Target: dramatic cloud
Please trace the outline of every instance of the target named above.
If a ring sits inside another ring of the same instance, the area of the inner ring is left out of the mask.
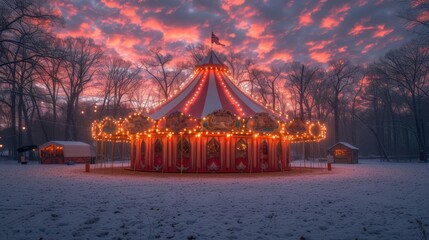
[[[263,0],[259,1],[233,0],[212,1],[208,0],[195,1],[189,0],[156,1],[144,0],[127,1],[123,0],[92,0],[82,1],[68,0],[52,1],[54,8],[62,13],[65,20],[65,27],[55,30],[60,37],[74,36],[91,37],[109,52],[117,54],[128,60],[137,62],[150,48],[161,47],[166,51],[172,53],[177,58],[189,57],[185,49],[187,45],[200,42],[210,46],[210,34],[213,30],[227,47],[215,46],[215,50],[226,53],[233,51],[242,53],[245,58],[253,58],[262,65],[280,61],[287,62],[295,61],[324,64],[331,60],[346,57],[357,63],[364,63],[374,61],[390,49],[397,47],[415,37],[403,29],[404,24],[398,16],[399,11],[407,7],[405,2],[393,0],[353,0],[335,1],[331,0],[299,1],[283,1]],[[427,14],[419,17],[423,19],[429,18]]]

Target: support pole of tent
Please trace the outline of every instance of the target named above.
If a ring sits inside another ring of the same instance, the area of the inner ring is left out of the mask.
[[[314,160],[315,162],[314,153],[314,141],[311,141],[310,144],[310,152],[311,156],[310,157],[312,158],[311,167],[315,167]]]
[[[105,155],[105,139],[103,136],[101,143],[101,149],[100,153],[101,155],[101,159],[100,164],[102,169],[104,167]]]
[[[100,163],[100,149],[101,151],[100,146],[101,148],[100,143],[101,141],[97,139],[95,146],[95,164],[94,164],[97,168],[98,166],[99,161]]]
[[[103,167],[105,168],[107,167],[106,163],[107,165],[107,141],[108,140],[104,139],[103,146]]]
[[[101,168],[100,163],[101,163],[101,159],[102,145],[102,139],[100,139],[98,143],[99,143],[99,144],[98,148],[99,146],[98,154],[100,154],[96,157],[98,157],[98,162],[96,162],[97,166]]]
[[[96,142],[95,151],[95,156],[96,154],[95,158],[95,162],[94,166],[97,166],[98,160],[98,153],[99,149],[98,144],[99,144],[99,140],[97,138]]]
[[[317,150],[318,154],[317,152],[318,156],[318,167],[321,168],[321,164],[320,159],[321,159],[320,154],[320,141],[318,141],[317,144]]]
[[[191,169],[194,170],[195,170],[194,159],[194,152],[196,152],[195,136],[194,136],[190,138],[191,152]]]
[[[180,172],[182,175],[183,169],[183,135],[184,134],[180,133],[180,159],[181,157],[180,164],[181,164],[180,168]]]
[[[171,153],[171,149],[170,148],[173,136],[171,137],[167,137],[166,140],[165,148],[167,149],[166,154],[166,156],[162,155],[162,163],[161,172],[164,173],[165,167],[166,169],[168,162],[167,164],[166,159],[170,157],[171,156],[170,151]],[[154,151],[153,158],[154,159],[155,157],[155,153]],[[156,140],[153,145],[154,147],[156,143]],[[163,148],[163,152],[164,154],[164,150]]]
[[[323,157],[326,158],[327,154],[326,153],[326,140],[323,140],[324,142]]]
[[[113,170],[114,164],[114,152],[115,140],[112,140],[111,143],[111,167]]]
[[[124,153],[124,141],[121,141],[121,146],[120,157],[122,165],[122,169],[124,166],[124,161],[123,157]]]
[[[305,142],[302,142],[302,154],[304,169],[306,166],[305,151]]]

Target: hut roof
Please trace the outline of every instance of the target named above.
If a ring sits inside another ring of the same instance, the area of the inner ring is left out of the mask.
[[[39,146],[39,150],[42,150],[49,145],[60,146],[64,149],[63,150],[64,157],[90,157],[91,155],[90,145],[86,143],[78,141],[49,141]]]
[[[358,150],[360,149],[348,143],[344,142],[337,142],[337,143],[328,148],[328,150],[329,150],[340,144],[350,149],[354,150]]]

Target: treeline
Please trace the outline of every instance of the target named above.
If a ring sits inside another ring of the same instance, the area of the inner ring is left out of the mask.
[[[38,144],[51,140],[78,140],[90,142],[91,122],[109,115],[117,118],[124,117],[135,111],[147,112],[153,106],[167,100],[175,94],[192,71],[194,65],[201,61],[209,50],[208,46],[197,44],[187,46],[188,58],[181,62],[176,61],[173,54],[156,47],[145,52],[137,64],[104,51],[104,47],[87,38],[58,38],[50,31],[54,27],[60,27],[64,20],[50,8],[46,0],[5,0],[0,2],[0,142],[12,157],[16,157],[16,147],[31,144]],[[363,155],[400,156],[418,156],[423,160],[427,159],[429,114],[429,41],[415,40],[389,52],[377,61],[365,66],[354,64],[348,59],[334,59],[324,66],[298,62],[273,64],[269,66],[262,66],[253,59],[249,59],[241,53],[231,52],[226,55],[219,54],[229,68],[234,82],[245,91],[268,107],[280,112],[289,118],[299,117],[305,120],[320,120],[328,125],[328,137],[325,148],[338,141],[347,141],[359,147]],[[412,22],[414,12],[405,16]]]

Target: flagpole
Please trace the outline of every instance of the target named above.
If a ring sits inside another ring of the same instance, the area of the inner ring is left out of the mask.
[[[213,31],[212,29],[210,38],[211,44],[211,53],[213,50],[213,38],[212,40],[213,36]]]

